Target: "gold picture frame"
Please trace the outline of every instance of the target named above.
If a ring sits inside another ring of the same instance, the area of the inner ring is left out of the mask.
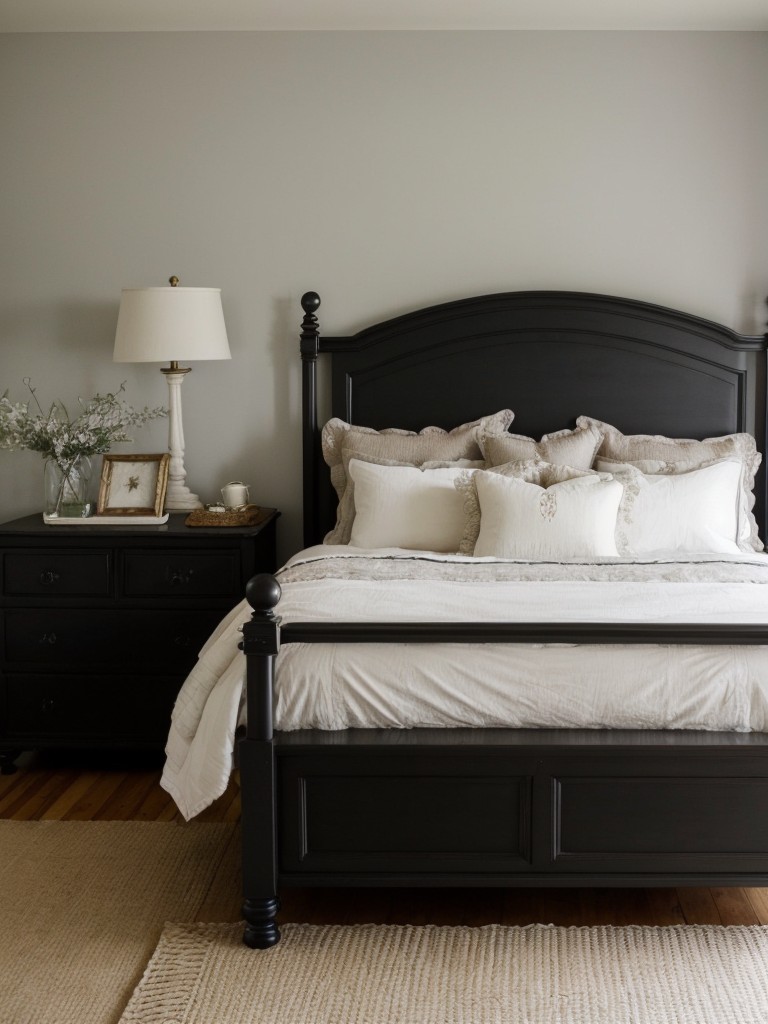
[[[167,485],[170,456],[165,454],[141,454],[119,455],[107,454],[103,457],[97,508],[97,516],[153,516],[158,517],[162,515]]]

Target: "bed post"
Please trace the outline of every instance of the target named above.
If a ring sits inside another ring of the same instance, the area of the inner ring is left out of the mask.
[[[276,578],[268,574],[258,574],[246,586],[246,595],[253,612],[251,620],[244,624],[241,648],[246,653],[247,715],[246,735],[239,745],[242,810],[243,892],[242,914],[246,922],[242,941],[252,948],[266,949],[276,944],[281,937],[275,920],[279,905],[277,894],[277,846],[275,800],[275,762],[273,744],[273,693],[274,661],[280,645],[280,618],[273,613],[282,593]]]
[[[316,534],[318,519],[319,493],[317,447],[319,442],[317,416],[317,386],[316,369],[319,346],[318,318],[314,315],[321,302],[319,295],[314,292],[307,292],[302,296],[301,303],[304,313],[300,338],[300,348],[302,363],[302,393],[303,413],[302,420],[303,442],[303,524],[304,546],[309,547],[317,542]]]

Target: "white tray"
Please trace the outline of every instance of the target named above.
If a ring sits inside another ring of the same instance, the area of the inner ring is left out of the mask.
[[[161,525],[167,522],[169,518],[169,512],[159,517],[151,516],[102,516],[96,515],[85,517],[53,517],[43,514],[44,523],[48,525],[73,526],[80,526],[155,525]]]

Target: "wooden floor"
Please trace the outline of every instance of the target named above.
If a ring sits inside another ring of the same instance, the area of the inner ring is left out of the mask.
[[[295,889],[282,892],[281,920],[335,923],[504,924],[552,923],[560,925],[637,924],[654,925],[683,924],[768,925],[768,889],[754,888],[682,889],[393,889]],[[0,818],[19,820],[109,820],[182,821],[172,799],[159,787],[160,758],[49,754],[23,756],[17,773],[0,777]],[[195,820],[237,822],[240,810],[238,788],[233,782],[224,795]]]

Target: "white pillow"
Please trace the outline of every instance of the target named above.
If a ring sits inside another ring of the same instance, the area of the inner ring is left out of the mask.
[[[506,431],[515,415],[510,409],[501,411],[455,427],[451,432],[435,426],[426,427],[418,433],[398,428],[390,428],[380,431],[367,427],[350,424],[337,418],[330,419],[322,428],[321,439],[323,457],[330,469],[331,482],[339,498],[336,526],[326,536],[324,542],[328,544],[349,544],[354,507],[353,495],[349,486],[347,452],[352,457],[358,456],[366,461],[382,464],[392,463],[420,466],[427,462],[483,459],[478,440],[480,431]]]
[[[618,461],[598,456],[595,465],[596,470],[604,473],[619,474],[628,466],[636,468],[647,477],[666,476],[675,476],[724,462],[724,459],[712,459],[701,462],[671,462],[664,460],[645,459]],[[756,525],[751,509],[754,504],[754,494],[744,487],[744,461],[734,456],[726,461],[739,464],[742,468],[737,498],[737,526],[735,539],[738,549],[743,552],[762,551],[763,547],[756,532]]]
[[[347,466],[354,485],[355,516],[350,537],[350,545],[365,548],[397,547],[411,549],[454,552],[458,550],[464,527],[463,499],[453,482],[466,469],[454,468],[423,469],[407,466],[381,466],[352,459]]]
[[[412,466],[414,464],[385,458],[344,448],[342,452],[342,463],[346,485],[337,507],[337,520],[334,529],[324,537],[324,544],[349,544],[355,516],[355,487],[354,480],[349,472],[349,463],[353,460],[383,466]],[[419,470],[428,470],[440,468],[485,468],[485,462],[481,460],[462,459],[445,461],[435,459],[419,465]]]
[[[618,555],[615,538],[618,508],[623,494],[623,485],[616,480],[591,475],[565,481],[546,488],[511,477],[477,471],[473,476],[481,512],[480,530],[474,552],[475,557],[490,556],[538,561]]]
[[[645,473],[673,473],[684,472],[711,464],[714,460],[737,459],[742,463],[740,503],[740,524],[737,542],[742,551],[762,551],[764,548],[752,510],[755,502],[755,474],[763,458],[756,448],[755,438],[745,432],[698,440],[665,437],[661,435],[624,435],[616,428],[599,420],[581,416],[576,420],[579,427],[593,426],[602,432],[603,438],[597,455],[598,459],[635,464]],[[656,470],[650,467],[651,461],[660,467]]]
[[[648,475],[629,465],[611,464],[615,479],[624,483],[625,497],[619,517],[617,539],[620,551],[631,554],[646,555],[652,553],[739,553],[737,540],[739,527],[740,487],[743,466],[739,460],[722,460],[707,466],[676,474]],[[607,462],[599,460],[598,467],[606,466]]]

